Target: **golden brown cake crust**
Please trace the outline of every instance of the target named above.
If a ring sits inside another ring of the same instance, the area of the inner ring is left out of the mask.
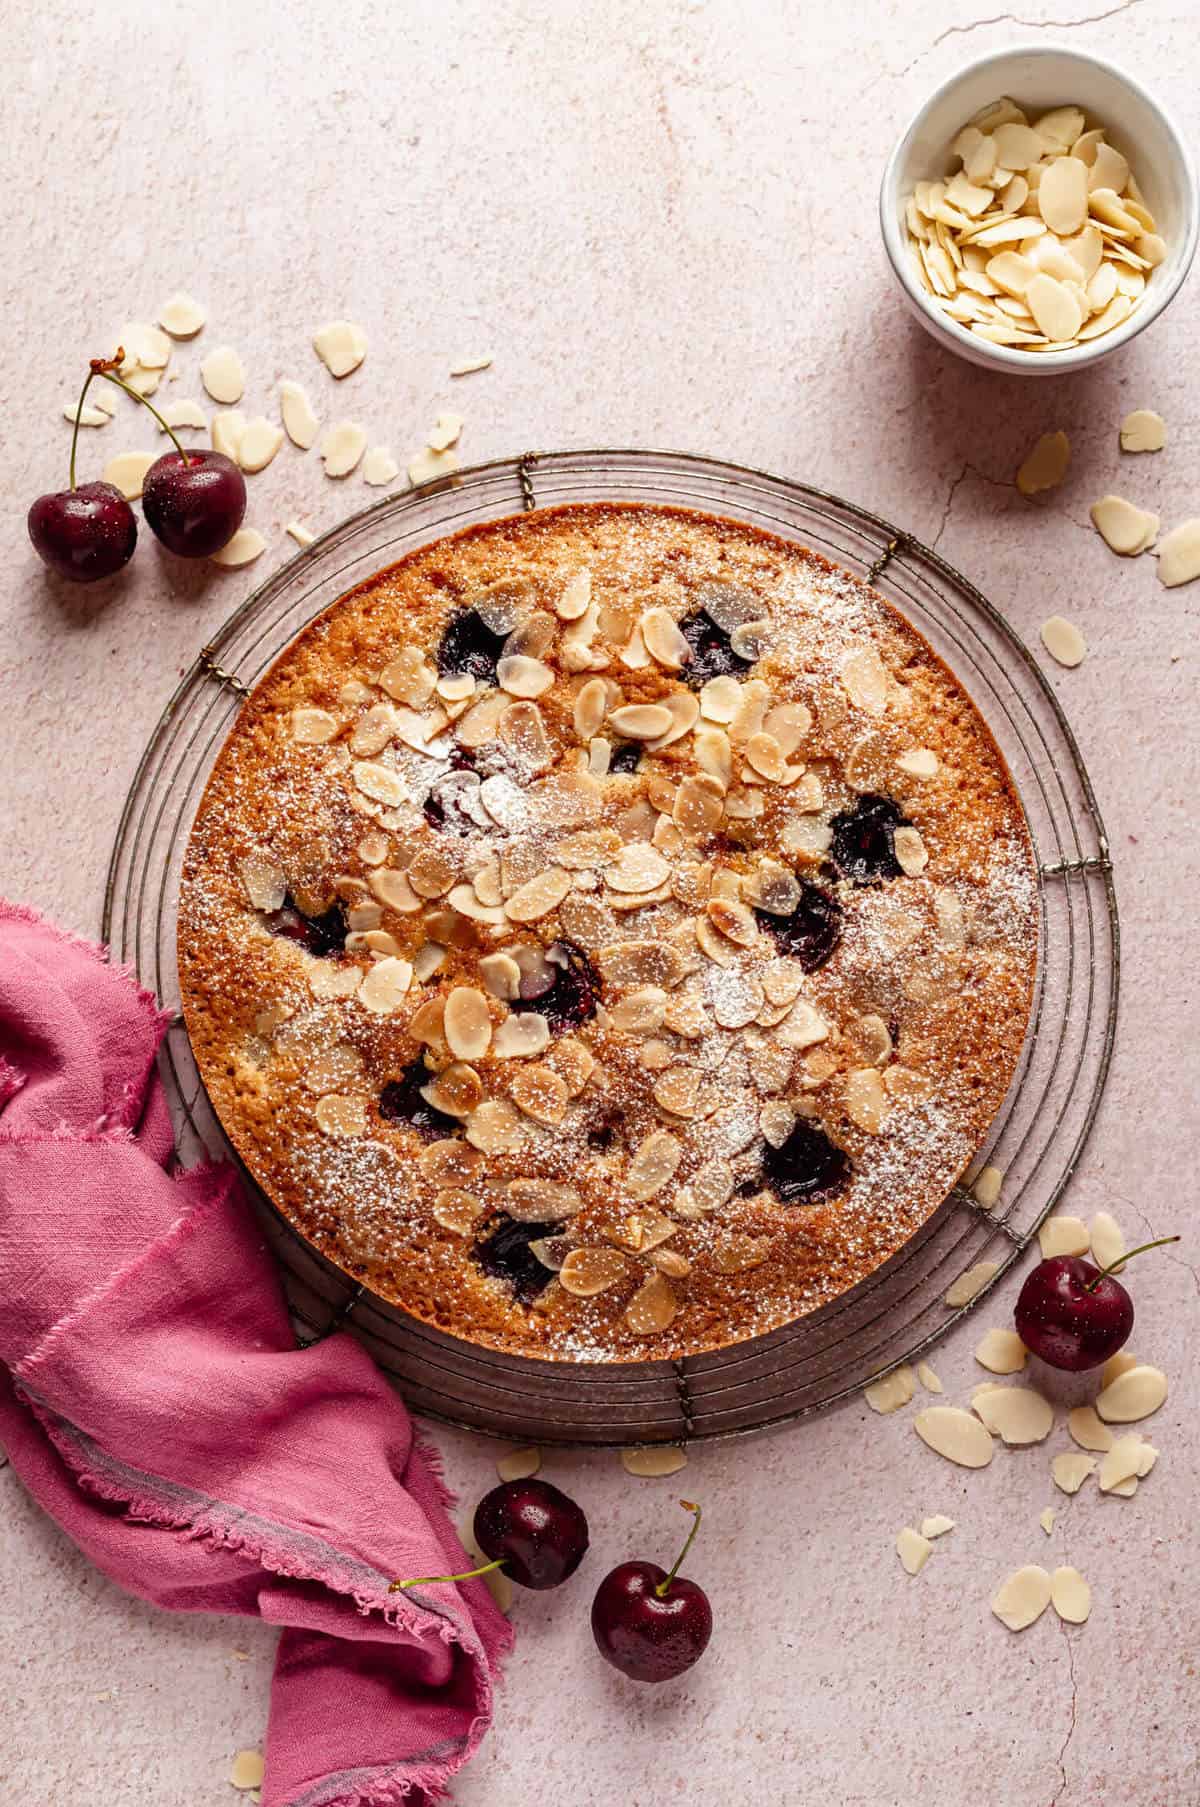
[[[243,707],[204,792],[186,858],[178,935],[183,1004],[202,1079],[235,1149],[277,1206],[323,1253],[373,1291],[448,1333],[520,1355],[602,1361],[675,1358],[771,1331],[839,1295],[893,1254],[938,1207],[979,1146],[1017,1069],[1031,1006],[1037,955],[1036,875],[1029,834],[1001,754],[964,690],[920,636],[869,586],[807,550],[730,519],[620,503],[545,510],[473,528],[416,552],[337,601],[285,651]],[[489,677],[465,696],[464,659]]]

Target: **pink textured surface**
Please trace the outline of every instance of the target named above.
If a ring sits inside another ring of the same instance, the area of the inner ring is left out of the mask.
[[[47,583],[23,539],[27,501],[64,478],[68,430],[60,415],[82,359],[180,285],[204,299],[211,323],[164,394],[197,396],[203,351],[232,341],[251,373],[245,407],[271,413],[279,376],[305,380],[323,418],[357,417],[402,459],[443,407],[465,414],[464,460],[549,445],[663,443],[752,462],[844,492],[934,542],[1000,604],[1029,641],[1051,611],[1077,619],[1093,648],[1083,668],[1052,674],[1091,766],[1115,850],[1128,976],[1114,1074],[1069,1207],[1113,1210],[1131,1232],[1194,1231],[1195,1060],[1187,1018],[1195,955],[1196,590],[1162,591],[1149,561],[1115,561],[1087,526],[1087,504],[1115,487],[1174,521],[1197,510],[1194,375],[1200,340],[1195,281],[1145,338],[1093,374],[1031,386],[986,376],[935,351],[887,286],[874,223],[875,180],[893,136],[918,100],[965,56],[1027,36],[1062,36],[1126,62],[1197,129],[1195,13],[1185,0],[1029,0],[1015,19],[943,0],[861,0],[855,9],[669,0],[456,0],[447,6],[213,1],[199,24],[142,0],[44,1],[9,48],[9,340],[4,517],[10,578],[0,610],[0,887],[94,933],[108,848],[133,765],[164,700],[208,632],[290,546],[281,528],[294,514],[326,526],[376,494],[288,448],[251,486],[250,518],[271,543],[254,572],[182,571],[145,543],[125,580],[86,596]],[[602,1667],[589,1645],[587,1578],[623,1556],[674,1547],[679,1482],[632,1482],[611,1456],[555,1457],[547,1471],[588,1507],[595,1543],[586,1573],[559,1596],[525,1596],[496,1730],[457,1798],[467,1807],[520,1798],[726,1807],[726,1802],[958,1807],[967,1799],[1092,1807],[1118,1790],[1131,1807],[1190,1807],[1196,1792],[1195,1578],[1187,1564],[1200,1471],[1192,1350],[1200,1285],[1189,1247],[1148,1258],[1137,1279],[1137,1351],[1168,1368],[1174,1392],[1148,1432],[1164,1457],[1133,1501],[1054,1495],[1047,1445],[966,1475],[923,1450],[903,1415],[881,1422],[856,1403],[808,1426],[694,1455],[682,1489],[707,1507],[692,1571],[711,1587],[718,1629],[704,1666],[668,1689],[638,1691]],[[0,1472],[0,1634],[7,1684],[0,1795],[31,1807],[76,1795],[121,1807],[218,1807],[234,1749],[260,1740],[272,1639],[224,1621],[162,1617],[105,1585],[31,1505],[8,1470]],[[986,1611],[993,1585],[1019,1562],[1072,1560],[1093,1582],[1096,1609],[1081,1630],[1045,1619],[1015,1640]],[[1075,449],[1067,486],[1032,506],[1010,486],[1016,463],[1037,432],[1063,426]],[[338,314],[363,321],[372,345],[363,369],[335,389],[308,349],[313,326]],[[899,1526],[936,1510],[959,1519],[918,1579],[904,1577],[891,1546]],[[933,1363],[957,1398],[982,1376],[970,1353],[1003,1297],[945,1343]],[[439,1433],[451,1480],[472,1500],[493,1478],[493,1452],[479,1439]],[[1160,409],[1172,439],[1157,459],[1121,460],[1115,426],[1136,405]],[[157,436],[127,416],[84,439],[84,470]],[[450,362],[494,350],[492,371],[451,384]],[[1036,1523],[1045,1503],[1061,1511],[1052,1539]]]

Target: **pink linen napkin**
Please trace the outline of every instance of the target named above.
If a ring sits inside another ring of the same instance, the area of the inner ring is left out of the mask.
[[[247,1614],[281,1626],[267,1737],[263,1807],[416,1807],[443,1797],[447,1780],[472,1755],[491,1720],[493,1682],[512,1633],[480,1581],[388,1595],[389,1579],[469,1568],[445,1509],[451,1502],[400,1401],[358,1344],[344,1333],[297,1350],[275,1271],[232,1170],[221,1166],[174,1174],[172,1127],[153,1061],[168,1018],[92,945],[62,935],[27,910],[0,903],[0,1440],[29,1491],[94,1562],[129,1591],[174,1610]]]

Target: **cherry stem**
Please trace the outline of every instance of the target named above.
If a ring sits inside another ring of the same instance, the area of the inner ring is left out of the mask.
[[[693,1522],[685,1542],[671,1569],[664,1579],[655,1586],[655,1595],[659,1598],[665,1597],[690,1549],[699,1529],[702,1513],[700,1505],[681,1499],[679,1504],[686,1510],[694,1514]]]
[[[420,1586],[442,1583],[456,1582],[483,1576],[502,1567],[506,1559],[502,1557],[489,1562],[480,1567],[465,1573],[414,1578],[407,1580],[396,1580],[390,1583],[388,1592],[392,1593]]]
[[[1182,1239],[1179,1235],[1173,1235],[1144,1243],[1123,1254],[1098,1273],[1094,1280],[1089,1283],[1085,1289],[1089,1293],[1094,1291],[1102,1279],[1112,1276],[1124,1268],[1125,1264],[1136,1255],[1151,1249],[1176,1243]]]
[[[69,489],[73,492],[76,487],[76,458],[81,414],[86,396],[91,383],[97,372],[94,365],[90,366],[81,390],[74,421],[70,452],[69,473]]]
[[[163,431],[167,433],[186,465],[189,461],[187,452],[174,431],[150,401],[135,390],[110,368],[94,363],[92,373],[102,375],[138,403],[148,409]]]

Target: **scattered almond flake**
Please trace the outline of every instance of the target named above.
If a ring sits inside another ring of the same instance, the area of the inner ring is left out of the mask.
[[[976,1176],[971,1187],[972,1192],[978,1203],[989,1210],[993,1208],[1000,1197],[1005,1170],[993,1165],[985,1165]]]
[[[1058,1617],[1067,1623],[1081,1624],[1087,1621],[1091,1610],[1091,1588],[1076,1568],[1068,1566],[1056,1568],[1051,1579],[1051,1600]]]
[[[253,528],[241,527],[222,549],[210,556],[210,562],[224,568],[240,568],[258,558],[266,548],[267,543],[262,534]]]
[[[1140,1448],[1137,1478],[1141,1479],[1146,1477],[1156,1465],[1160,1452],[1153,1446],[1143,1443]]]
[[[1161,1407],[1168,1395],[1168,1380],[1162,1370],[1150,1365],[1139,1365],[1121,1374],[1101,1391],[1095,1403],[1097,1415],[1108,1423],[1126,1423],[1139,1421],[1151,1415]]]
[[[903,1567],[908,1575],[915,1576],[920,1572],[932,1551],[933,1546],[929,1539],[906,1525],[896,1537],[895,1548]]]
[[[350,374],[361,365],[367,350],[367,338],[361,327],[349,321],[339,320],[319,327],[312,340],[314,350],[333,376],[340,379]]]
[[[417,452],[408,462],[407,473],[411,486],[415,488],[425,483],[449,476],[459,468],[459,460],[456,452],[452,449],[438,450],[426,447]]]
[[[324,435],[320,444],[320,456],[323,461],[326,475],[332,478],[342,478],[348,476],[357,466],[366,448],[367,437],[363,428],[355,422],[345,420],[334,424]]]
[[[184,291],[177,291],[160,306],[156,314],[157,324],[173,338],[192,338],[201,330],[206,320],[206,312],[202,305]]]
[[[155,461],[155,455],[151,453],[129,452],[114,456],[105,466],[102,474],[104,481],[117,487],[128,501],[132,501],[140,497],[146,473]]]
[[[393,482],[400,473],[400,469],[389,448],[382,446],[368,447],[363,460],[363,476],[366,483],[372,486],[385,486]]]
[[[906,1362],[880,1379],[872,1382],[863,1389],[864,1397],[871,1409],[882,1415],[888,1415],[900,1409],[912,1400],[915,1390],[915,1381],[912,1369]]]
[[[1039,1525],[1047,1536],[1052,1535],[1056,1514],[1054,1508],[1049,1506],[1042,1509],[1039,1515]]]
[[[958,1407],[936,1406],[919,1412],[912,1421],[917,1433],[930,1449],[956,1464],[971,1468],[980,1468],[990,1464],[994,1451],[993,1439],[986,1426],[970,1413]]]
[[[245,473],[254,474],[264,469],[275,457],[283,442],[284,434],[282,429],[262,415],[248,421],[241,435],[238,450],[238,462]]]
[[[1120,446],[1122,451],[1132,453],[1157,452],[1166,445],[1166,426],[1162,416],[1151,410],[1139,409],[1131,412],[1122,420],[1120,428]]]
[[[143,397],[151,397],[156,393],[161,383],[162,373],[159,369],[144,369],[139,366],[125,378],[126,385],[137,395]]]
[[[65,403],[63,407],[63,416],[67,422],[74,424],[77,418],[81,427],[98,428],[108,425],[112,418],[111,413],[93,403],[84,403],[80,409],[78,399]]]
[[[1050,1466],[1054,1483],[1062,1492],[1074,1495],[1088,1478],[1095,1471],[1097,1464],[1095,1457],[1078,1452],[1068,1451],[1055,1455]]]
[[[303,521],[294,520],[286,524],[285,531],[300,547],[306,547],[314,543],[317,536]]]
[[[489,368],[493,362],[493,354],[483,354],[461,360],[450,367],[449,374],[452,378],[465,376]]]
[[[975,1351],[975,1360],[991,1372],[1004,1375],[1016,1372],[1024,1368],[1027,1356],[1026,1348],[1015,1331],[1002,1328],[994,1328],[987,1331]]]
[[[166,400],[161,406],[159,411],[167,425],[176,430],[188,428],[207,430],[209,425],[208,419],[199,403],[186,397]]]
[[[1078,628],[1061,616],[1055,615],[1043,622],[1040,632],[1041,638],[1046,649],[1058,663],[1068,668],[1077,667],[1087,654],[1087,642]]]
[[[1047,1258],[1087,1254],[1090,1246],[1089,1231],[1082,1219],[1072,1216],[1055,1215],[1048,1218],[1039,1228],[1038,1236],[1042,1257]]]
[[[1125,1238],[1118,1223],[1110,1213],[1100,1212],[1093,1217],[1090,1227],[1090,1245],[1093,1258],[1100,1268],[1109,1268],[1118,1263],[1126,1251]]]
[[[1140,1476],[1144,1445],[1140,1436],[1136,1433],[1115,1439],[1111,1447],[1102,1457],[1099,1465],[1098,1482],[1099,1490],[1106,1493],[1112,1491],[1121,1483]]]
[[[246,424],[245,415],[237,409],[214,414],[210,426],[210,434],[213,448],[236,463],[241,440]]]
[[[496,1471],[501,1481],[507,1482],[532,1477],[538,1473],[542,1465],[541,1450],[534,1446],[511,1449],[503,1453],[496,1461]]]
[[[1108,493],[1092,505],[1089,511],[1093,524],[1111,550],[1121,556],[1134,556],[1142,552],[1149,524],[1153,521],[1157,527],[1157,518],[1120,496]]]
[[[991,1261],[982,1261],[975,1264],[955,1280],[945,1294],[943,1302],[947,1308],[955,1309],[967,1305],[999,1272],[999,1264]]]
[[[895,859],[907,876],[918,876],[928,866],[929,856],[919,831],[910,825],[896,827],[893,838]]]
[[[200,375],[205,389],[213,400],[224,405],[235,405],[243,396],[245,385],[245,372],[240,358],[235,349],[226,345],[215,349],[201,362]]]
[[[922,1537],[929,1539],[935,1539],[947,1533],[955,1528],[956,1521],[945,1515],[939,1514],[927,1517],[922,1521],[920,1529]]]
[[[295,445],[303,450],[309,449],[315,442],[319,429],[319,422],[303,384],[286,378],[279,383],[281,416],[288,436]]]
[[[131,357],[135,366],[147,371],[164,369],[169,361],[172,348],[170,338],[155,326],[142,323],[129,323],[121,330],[120,341],[127,354],[122,366],[121,374],[133,374],[125,370]]]
[[[1139,1365],[1138,1358],[1125,1348],[1117,1352],[1104,1363],[1100,1371],[1100,1385],[1102,1389],[1108,1386],[1121,1374]]]
[[[1192,517],[1171,530],[1161,541],[1158,548],[1158,578],[1165,587],[1176,587],[1193,581],[1200,576],[1200,517]]]
[[[622,1449],[620,1453],[621,1464],[628,1474],[641,1478],[657,1478],[669,1476],[678,1472],[687,1464],[688,1458],[685,1450],[677,1446],[660,1445],[638,1448]]]
[[[1018,489],[1023,495],[1030,496],[1058,486],[1066,476],[1070,460],[1070,442],[1065,432],[1058,430],[1041,436],[1018,469],[1016,480]]]
[[[942,1383],[928,1362],[922,1361],[917,1366],[916,1372],[918,1380],[925,1390],[935,1394],[942,1394],[944,1390]]]
[[[977,1390],[972,1400],[972,1409],[988,1428],[1010,1446],[1022,1446],[1042,1441],[1053,1427],[1053,1409],[1048,1400],[1031,1388],[986,1386]]]
[[[435,425],[428,438],[428,447],[435,451],[443,451],[456,444],[461,434],[464,422],[462,417],[454,413],[443,413],[438,415]]]
[[[1039,1618],[1051,1601],[1051,1576],[1039,1565],[1029,1565],[1016,1571],[1005,1580],[991,1601],[991,1611],[1013,1632],[1024,1630]]]
[[[258,1788],[263,1783],[265,1772],[265,1761],[263,1755],[258,1750],[238,1750],[233,1760],[230,1773],[230,1783],[236,1789],[244,1791]]]
[[[1112,1447],[1113,1434],[1101,1420],[1091,1404],[1074,1407],[1068,1414],[1068,1430],[1073,1440],[1084,1450],[1105,1452]]]

